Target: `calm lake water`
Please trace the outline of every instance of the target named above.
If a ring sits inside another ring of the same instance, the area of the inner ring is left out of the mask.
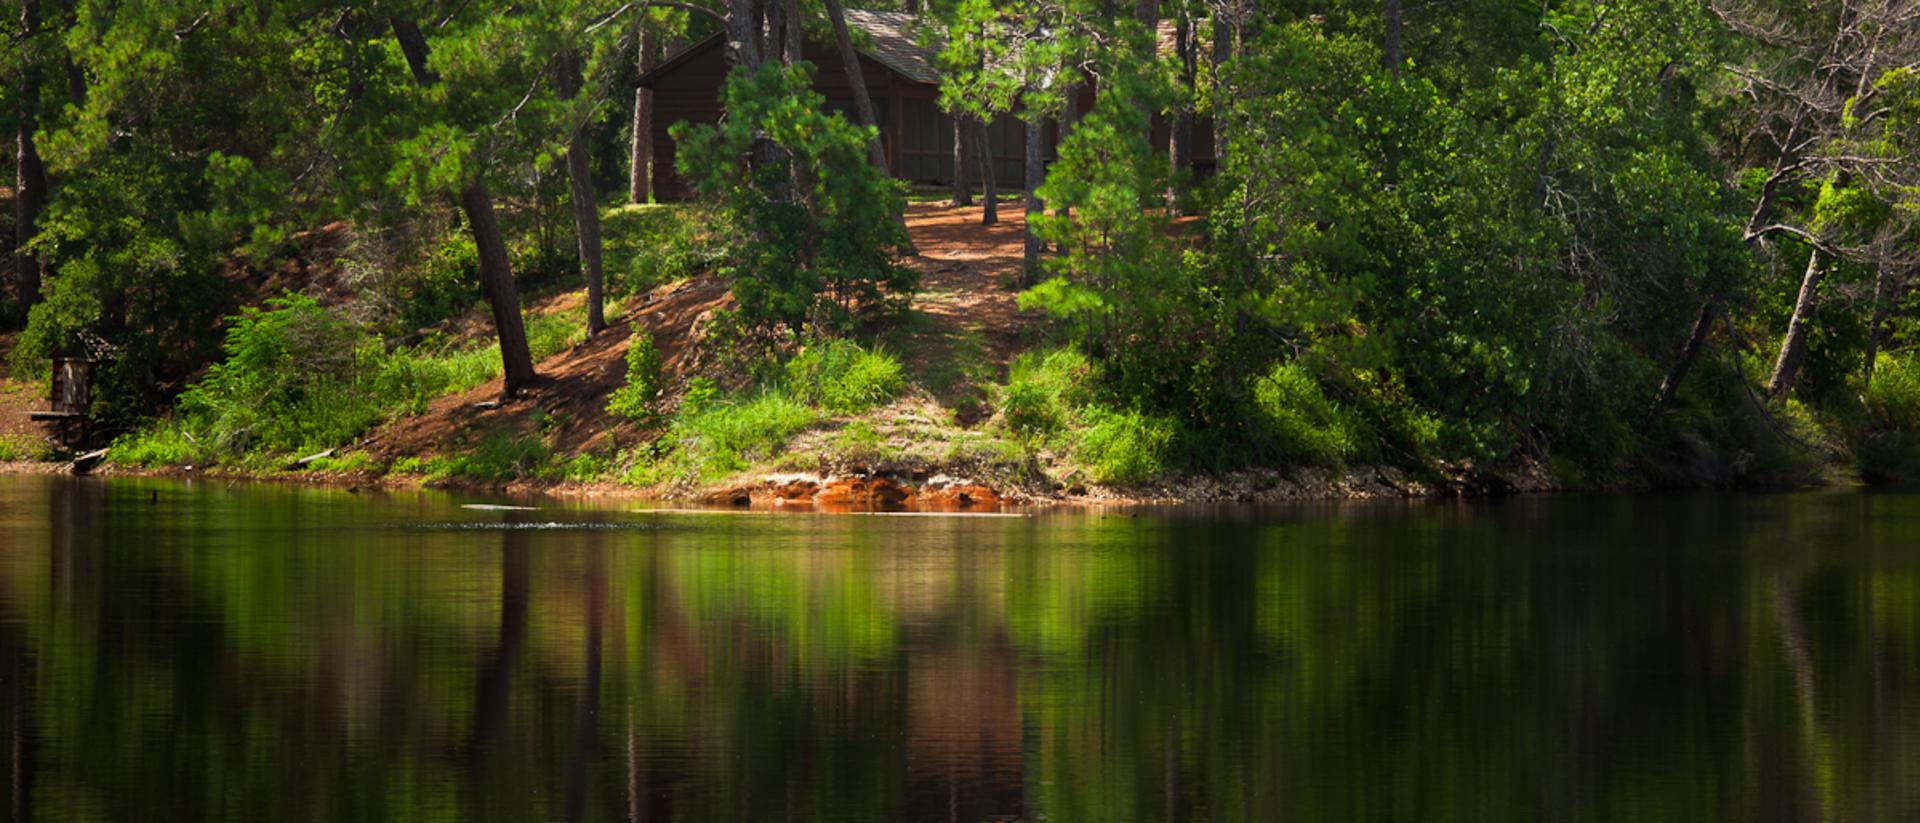
[[[0,787],[10,819],[171,821],[596,820],[1920,821],[1920,496],[1840,493],[1785,496],[1591,497],[992,519],[641,514],[547,501],[531,513],[464,509],[459,498],[145,481],[0,476]]]

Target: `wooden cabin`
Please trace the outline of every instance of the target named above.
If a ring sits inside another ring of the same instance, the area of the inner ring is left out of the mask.
[[[912,13],[846,9],[848,27],[865,33],[864,43],[856,43],[862,73],[872,101],[890,174],[916,184],[950,186],[953,173],[953,121],[939,106],[938,46],[920,45],[914,31],[916,16]],[[720,88],[730,68],[724,35],[715,34],[678,52],[637,81],[654,92],[652,190],[661,201],[690,197],[691,187],[674,172],[674,143],[667,130],[676,122],[717,123],[721,117]],[[833,40],[808,39],[801,57],[815,66],[813,88],[825,98],[828,106],[855,119],[852,89]],[[1012,117],[999,117],[987,129],[995,180],[1002,193],[1021,190],[1024,176],[1024,125]],[[1211,128],[1197,121],[1194,142],[1195,166],[1203,171],[1213,165]],[[1092,91],[1083,89],[1081,110],[1092,106]],[[1056,139],[1051,126],[1045,142],[1049,159]],[[1157,123],[1155,139],[1165,146],[1165,126]],[[979,171],[968,171],[977,187]]]

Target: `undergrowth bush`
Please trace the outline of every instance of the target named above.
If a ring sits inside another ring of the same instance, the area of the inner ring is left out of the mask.
[[[180,395],[173,416],[122,436],[114,443],[113,460],[132,465],[171,465],[239,460],[251,456],[317,451],[342,446],[388,418],[422,412],[433,398],[475,387],[497,375],[501,369],[497,343],[470,348],[424,346],[387,352],[371,330],[319,305],[310,296],[288,295],[237,315],[228,331],[224,359]],[[583,326],[571,317],[553,314],[528,317],[527,332],[534,359],[548,357],[579,339]]]
[[[609,294],[631,294],[686,278],[713,267],[725,255],[712,225],[717,216],[708,211],[689,206],[656,204],[629,204],[603,211],[602,220]]]
[[[607,408],[610,413],[637,423],[648,423],[658,414],[657,401],[664,384],[663,360],[651,332],[635,324],[625,357],[626,371],[625,384],[610,394]]]
[[[1084,428],[1080,431],[1073,453],[1076,460],[1085,466],[1094,481],[1102,483],[1140,483],[1151,479],[1165,471],[1173,443],[1175,428],[1172,418],[1146,414],[1137,410],[1118,411],[1095,406],[1083,410]]]
[[[905,382],[900,362],[883,351],[865,349],[850,341],[830,339],[804,349],[787,363],[785,369],[786,386],[797,398],[827,411],[842,414],[858,413],[888,402],[904,388]]]
[[[666,434],[656,446],[658,459],[640,459],[626,477],[629,482],[644,485],[685,481],[711,481],[748,468],[756,462],[770,458],[791,436],[815,422],[819,414],[778,387],[760,387],[733,397],[724,396],[710,381],[696,378],[690,386]]]
[[[1274,366],[1268,373],[1255,380],[1251,391],[1260,429],[1254,435],[1269,442],[1280,461],[1337,466],[1358,454],[1365,439],[1365,427],[1352,413],[1327,397],[1318,382],[1307,370],[1296,364],[1288,363]]]

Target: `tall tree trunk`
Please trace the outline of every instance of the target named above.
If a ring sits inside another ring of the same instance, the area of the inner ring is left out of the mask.
[[[535,377],[509,260],[489,192],[482,178],[477,175],[458,193],[477,251],[482,289],[492,311],[503,364],[504,395],[517,396]],[[429,67],[427,41],[412,20],[391,17],[389,22],[417,84],[428,86],[437,82],[437,76]]]
[[[787,4],[779,0],[770,0],[762,10],[762,34],[759,41],[765,43],[760,50],[768,60],[781,65],[793,65],[793,61],[787,57]]]
[[[730,61],[745,68],[750,72],[757,71],[761,63],[761,57],[759,49],[756,11],[757,3],[753,0],[728,0],[727,24],[728,54]]]
[[[637,86],[635,92],[632,127],[629,199],[634,204],[646,203],[652,199],[653,122],[653,89],[648,86]],[[644,76],[652,71],[658,60],[658,37],[649,21],[643,15],[639,28],[637,68],[640,75]]]
[[[1025,230],[1023,282],[1029,285],[1037,281],[1040,267],[1039,258],[1043,245],[1036,231],[1036,223],[1044,211],[1044,204],[1037,191],[1045,180],[1044,134],[1047,120],[1039,111],[1029,111],[1025,123],[1024,156],[1024,184]]]
[[[476,179],[460,191],[460,198],[478,253],[479,272],[484,294],[492,311],[501,352],[504,375],[504,394],[515,397],[536,377],[532,363],[508,256],[485,182]]]
[[[1061,114],[1056,122],[1057,128],[1054,156],[1058,159],[1061,149],[1080,117],[1079,100],[1080,84],[1071,82],[1065,89]],[[1056,206],[1055,216],[1063,218],[1070,216],[1071,211],[1068,205],[1062,203]],[[1068,249],[1063,241],[1055,244],[1055,250],[1063,253]]]
[[[14,219],[15,240],[14,259],[16,292],[23,312],[39,301],[42,284],[42,267],[39,259],[25,247],[37,232],[37,219],[47,197],[47,177],[33,137],[33,124],[28,121],[21,123],[17,132]]]
[[[32,114],[38,98],[35,66],[25,66],[21,73],[23,78],[15,148],[16,170],[14,193],[14,267],[16,292],[23,314],[37,302],[41,294],[42,270],[40,261],[25,248],[37,232],[37,220],[47,198],[47,175],[33,135],[35,124]],[[23,0],[20,16],[20,39],[24,41],[39,34],[38,0]]]
[[[1221,7],[1216,7],[1213,16],[1211,67],[1213,138],[1216,169],[1226,155],[1228,144],[1228,124],[1222,101],[1227,100],[1222,69],[1233,58],[1235,34],[1231,21],[1227,19]]]
[[[998,204],[995,162],[990,133],[985,120],[977,120],[977,147],[983,184],[983,207],[982,226],[990,226],[998,223]]]
[[[1809,251],[1809,260],[1783,342],[1767,385],[1767,395],[1777,397],[1787,393],[1791,388],[1799,367],[1804,359],[1812,312],[1816,309],[1818,287],[1825,274],[1821,250],[1814,248]]]
[[[798,0],[786,0],[785,29],[785,61],[788,66],[793,66],[803,59],[804,40],[802,11]]]
[[[1159,0],[1136,0],[1134,12],[1135,19],[1145,28],[1147,34],[1146,53],[1137,56],[1142,65],[1153,65],[1158,56],[1158,40]],[[1145,141],[1149,145],[1153,144],[1152,130],[1155,112],[1150,108],[1146,99],[1137,97],[1134,102],[1136,108],[1147,113]]]
[[[1404,60],[1402,55],[1401,36],[1402,24],[1400,0],[1385,0],[1384,19],[1383,65],[1394,79],[1400,79]]]
[[[853,46],[845,20],[843,8],[838,0],[824,0],[835,35],[837,47],[845,68],[846,77],[853,94],[856,112],[862,125],[874,129],[874,139],[870,147],[870,157],[875,166],[885,170],[887,166],[885,152],[880,136],[879,126],[867,88],[858,55]]]
[[[601,228],[597,204],[597,194],[592,177],[591,152],[587,137],[587,122],[584,116],[569,135],[566,156],[572,210],[578,251],[587,292],[587,336],[591,337],[605,328]],[[568,54],[556,63],[555,86],[562,99],[575,100],[583,83],[581,62],[577,54]]]
[[[1167,195],[1170,207],[1177,213],[1186,213],[1187,189],[1192,164],[1193,104],[1195,96],[1195,52],[1189,15],[1183,10],[1176,15],[1175,34],[1175,58],[1178,64],[1176,94],[1180,96],[1173,104],[1170,115],[1168,151],[1172,174]]]
[[[963,112],[955,111],[951,118],[953,127],[952,164],[952,195],[951,206],[957,207],[971,206],[973,201],[971,185],[967,173],[969,135],[966,127],[966,116]]]
[[[591,153],[582,127],[576,130],[570,139],[566,152],[570,191],[580,257],[587,291],[587,333],[590,338],[605,328],[602,241],[596,194],[591,175]]]

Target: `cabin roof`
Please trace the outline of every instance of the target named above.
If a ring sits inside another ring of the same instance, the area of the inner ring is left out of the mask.
[[[869,35],[870,43],[856,45],[856,49],[905,77],[921,83],[936,84],[941,80],[937,65],[938,44],[921,44],[913,32],[919,15],[905,12],[847,9],[845,13],[849,27],[859,29]]]
[[[906,12],[846,9],[844,13],[849,28],[864,34],[855,36],[855,48],[857,52],[875,61],[904,78],[918,83],[937,84],[941,78],[937,67],[938,43],[922,44],[914,31],[920,15]],[[640,86],[650,86],[655,78],[675,70],[679,65],[708,49],[724,45],[724,33],[715,33],[688,46],[660,63],[637,81]]]

